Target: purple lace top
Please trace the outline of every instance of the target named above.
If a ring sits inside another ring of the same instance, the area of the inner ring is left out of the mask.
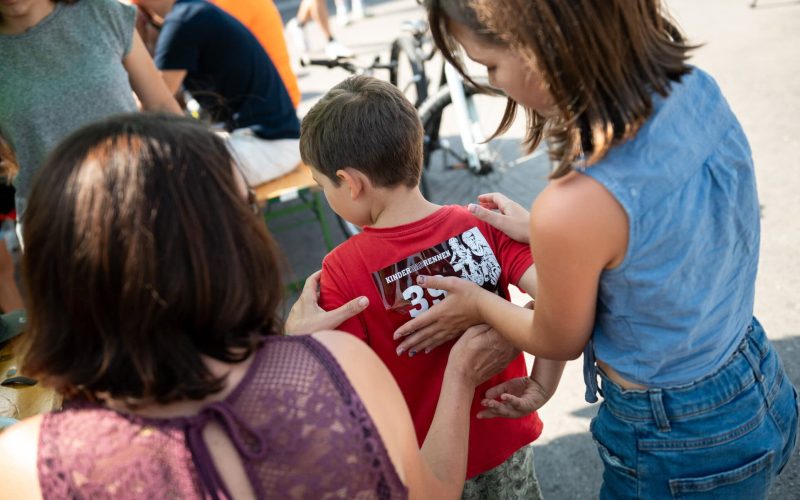
[[[216,470],[202,434],[204,427],[213,420],[223,428],[238,452],[257,498],[319,499],[323,498],[404,499],[409,495],[397,474],[374,424],[341,368],[329,352],[310,336],[297,337],[270,337],[258,352],[242,381],[225,400],[207,405],[196,416],[162,419],[120,413],[100,405],[82,404],[63,411],[45,415],[41,427],[38,460],[39,481],[44,498],[230,498],[229,492]]]

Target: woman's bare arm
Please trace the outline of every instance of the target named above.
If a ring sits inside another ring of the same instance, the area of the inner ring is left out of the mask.
[[[433,336],[469,325],[483,322],[492,326],[519,349],[551,360],[568,360],[578,358],[592,333],[600,276],[605,269],[612,269],[622,262],[627,246],[628,228],[627,217],[623,209],[606,189],[591,178],[577,174],[571,174],[548,185],[534,204],[530,221],[531,246],[536,268],[536,312],[522,309],[472,283],[450,277],[418,277],[420,286],[446,290],[447,297],[424,314],[406,323],[395,332],[397,339],[412,334],[416,336]]]
[[[377,428],[400,477],[408,487],[412,498],[458,498],[462,491],[466,468],[469,427],[469,412],[475,389],[481,382],[506,368],[507,360],[499,360],[493,347],[503,339],[498,334],[482,326],[468,329],[452,349],[435,415],[421,451],[417,446],[417,440],[410,414],[399,388],[388,370],[366,344],[351,335],[338,332],[321,332],[314,335],[335,357],[358,393]]]
[[[131,86],[145,111],[161,111],[181,114],[181,109],[155,65],[146,48],[138,32],[134,32],[131,50],[123,60],[123,65],[128,73]]]

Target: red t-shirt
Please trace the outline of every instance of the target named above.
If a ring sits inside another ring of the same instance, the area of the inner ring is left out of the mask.
[[[320,303],[324,309],[331,310],[361,295],[369,297],[370,305],[364,312],[340,325],[339,329],[351,333],[368,343],[393,374],[411,411],[419,443],[423,442],[433,419],[450,350],[454,340],[427,353],[421,352],[411,358],[406,354],[397,357],[396,348],[400,344],[391,337],[397,328],[442,298],[436,291],[425,290],[414,283],[417,275],[453,275],[468,279],[508,299],[508,283],[516,284],[533,262],[528,246],[512,240],[502,232],[477,219],[462,206],[446,206],[420,221],[391,228],[364,228],[364,232],[349,239],[328,254],[323,262]],[[521,354],[503,372],[477,387],[471,410],[467,479],[496,467],[523,446],[535,440],[541,432],[543,424],[536,413],[520,419],[499,418],[480,420],[475,418],[486,390],[503,381],[527,375],[524,359]]]

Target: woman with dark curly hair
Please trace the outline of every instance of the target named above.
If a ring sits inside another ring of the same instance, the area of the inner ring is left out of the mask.
[[[64,137],[84,124],[115,114],[137,110],[136,96],[144,110],[161,110],[179,113],[180,109],[160,77],[141,40],[134,30],[136,10],[115,0],[16,0],[12,2],[0,2],[0,59],[2,66],[0,73],[0,124],[16,153],[20,169],[15,181],[18,220],[24,217],[25,203],[33,176],[49,151]]]

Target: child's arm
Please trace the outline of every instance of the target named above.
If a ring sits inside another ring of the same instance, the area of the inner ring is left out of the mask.
[[[521,377],[506,381],[489,389],[481,403],[487,409],[480,412],[476,417],[480,418],[493,418],[498,417],[517,418],[526,416],[542,407],[553,395],[559,384],[566,362],[549,360],[536,356],[532,369],[530,377]]]
[[[517,418],[528,415],[542,407],[552,396],[558,387],[566,362],[550,360],[537,356],[534,360],[530,376],[518,378],[506,381],[487,390],[481,404],[488,409],[478,413],[478,418],[492,418],[496,417]],[[534,301],[530,301],[524,308],[534,310]],[[530,277],[528,272],[533,271],[533,276],[535,280],[535,270],[532,265],[525,275]]]
[[[533,298],[535,299],[536,295],[537,287],[537,277],[535,265],[531,265],[525,273],[521,277],[516,285],[517,286],[524,291]]]
[[[332,312],[361,297],[356,297],[354,291],[347,278],[347,268],[340,259],[340,255],[333,252],[323,259],[322,268],[319,279],[319,305],[323,310]],[[353,335],[365,342],[369,343],[367,331],[363,318],[360,314],[355,314],[343,319],[335,328]],[[361,312],[367,309],[369,302],[369,298],[365,297],[367,304]]]

